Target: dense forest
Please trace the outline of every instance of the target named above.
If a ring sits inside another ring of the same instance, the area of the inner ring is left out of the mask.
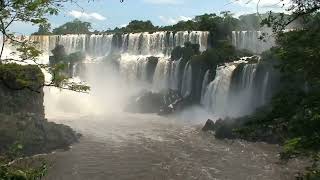
[[[263,17],[267,17],[269,15],[265,14],[258,16],[255,12],[254,14],[242,15],[238,18],[235,18],[231,12],[227,11],[225,12],[221,12],[219,15],[215,14],[205,14],[194,17],[192,20],[185,21],[181,21],[176,24],[171,25],[167,26],[156,26],[150,21],[146,21],[134,20],[129,22],[127,26],[121,28],[117,27],[113,29],[102,31],[93,30],[90,22],[82,21],[78,19],[73,20],[51,30],[51,25],[48,23],[43,25],[41,24],[37,32],[33,33],[35,35],[45,35],[52,34],[56,35],[71,34],[85,34],[116,33],[131,33],[148,32],[150,33],[158,31],[171,31],[175,32],[180,31],[208,31],[212,33],[212,35],[220,39],[230,36],[231,31],[244,30],[259,30],[264,27],[260,25]],[[278,16],[278,14],[274,14],[274,16]],[[295,26],[298,26],[297,22]]]

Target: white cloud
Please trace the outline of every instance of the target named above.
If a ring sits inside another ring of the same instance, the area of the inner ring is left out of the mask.
[[[122,24],[118,27],[122,28],[127,26],[129,24]]]
[[[173,5],[182,4],[183,2],[183,0],[142,0],[146,3],[160,5]]]
[[[106,19],[107,18],[97,13],[90,13],[82,12],[74,10],[72,10],[69,14],[74,17],[77,18],[81,18],[89,20],[92,19],[99,20],[101,21]]]
[[[175,18],[171,17],[159,16],[159,19],[164,23],[168,25],[176,24],[177,22],[182,21],[187,21],[192,19],[191,17],[181,16],[179,16]]]

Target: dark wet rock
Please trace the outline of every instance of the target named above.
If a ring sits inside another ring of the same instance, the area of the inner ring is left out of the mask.
[[[32,155],[42,153],[47,153],[59,149],[67,149],[73,143],[78,141],[79,135],[74,132],[70,127],[47,121],[45,117],[43,102],[43,88],[39,88],[44,82],[44,77],[39,67],[30,65],[23,66],[15,64],[4,64],[0,66],[0,77],[6,78],[0,81],[0,156],[10,150],[16,143],[22,146],[21,155]]]
[[[167,115],[175,112],[182,109],[185,106],[186,102],[182,97],[178,91],[173,90],[169,90],[158,92],[151,92],[149,91],[143,92],[138,96],[133,97],[131,101],[127,106],[125,109],[126,111],[136,113],[157,113],[160,115]]]
[[[139,95],[132,98],[130,103],[126,106],[125,110],[129,112],[138,113],[158,113],[159,110],[162,105],[162,98],[161,94],[157,93],[155,93],[148,91],[150,92],[141,92],[143,93]]]
[[[216,127],[215,136],[217,138],[223,139],[224,138],[229,139],[233,139],[238,138],[237,134],[234,131],[235,129],[239,127],[239,123],[237,123],[234,121],[228,118],[226,119],[220,119],[216,121],[215,126]]]
[[[215,122],[212,120],[208,119],[205,125],[202,129],[204,131],[214,131],[215,133],[215,137],[217,138],[224,139],[224,138],[228,139],[232,139],[236,138],[236,136],[233,131],[234,127],[235,129],[235,124],[230,121],[226,119],[225,120],[221,119],[219,119]]]
[[[147,57],[147,61],[148,60],[146,69],[147,75],[147,81],[151,83],[152,83],[156,67],[159,59],[158,57],[150,56],[151,57]]]
[[[177,91],[171,90],[167,90],[169,91],[164,92],[163,97],[163,103],[158,113],[159,115],[163,115],[170,114],[175,112],[179,109],[180,109],[182,102],[183,104],[183,99],[179,92]]]
[[[259,63],[260,57],[258,56],[252,56],[252,57],[245,59],[247,60],[249,64],[254,64]]]
[[[215,125],[214,121],[213,121],[210,119],[209,118],[206,122],[205,126],[201,129],[204,131],[214,131],[215,129]]]
[[[225,139],[223,138],[229,139],[233,139],[237,138],[237,134],[234,133],[234,129],[238,127],[239,127],[239,123],[237,123],[231,119],[230,118],[227,118],[223,119],[219,119],[214,122],[213,120],[208,119],[205,125],[202,129],[204,131],[214,131],[215,133],[215,137],[221,139]]]
[[[250,122],[250,118],[247,116],[243,116],[245,117],[233,118],[228,118],[220,119],[215,122],[208,120],[202,130],[205,131],[214,131],[215,137],[219,139],[243,139],[252,142],[266,142],[272,144],[277,144],[281,143],[281,139],[279,136],[272,132],[267,130],[262,129],[260,130],[256,130],[254,135],[249,132],[241,133],[237,130],[241,130],[242,128],[246,128],[247,123]]]

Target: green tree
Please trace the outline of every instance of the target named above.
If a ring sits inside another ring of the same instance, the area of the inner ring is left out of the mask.
[[[261,28],[261,24],[260,26],[262,20],[261,19],[255,12],[254,14],[250,14],[244,15],[239,16],[240,23],[241,25],[241,29],[250,30],[259,30]]]
[[[44,1],[40,0],[0,0],[0,31],[2,35],[2,40],[0,54],[0,63],[4,62],[9,63],[15,62],[22,63],[30,62],[31,61],[35,64],[40,68],[45,69],[55,75],[60,74],[56,72],[61,71],[61,67],[49,66],[45,64],[39,64],[37,59],[42,52],[36,46],[37,42],[33,42],[26,38],[19,39],[14,36],[14,34],[9,31],[9,27],[15,22],[20,22],[31,23],[35,25],[41,25],[41,30],[45,30],[48,29],[48,25],[46,17],[49,15],[56,15],[61,7],[63,7],[63,3],[68,1],[66,0],[48,0]],[[89,86],[79,85],[74,83],[70,83],[66,77],[58,77],[53,76],[50,82],[43,84],[43,86],[54,86],[65,89],[69,89],[79,91],[85,91],[89,90]],[[20,57],[16,59],[12,58],[6,59],[2,58],[3,51],[5,46],[9,44],[17,47],[15,53]],[[91,24],[75,21],[85,26],[85,28],[89,28]]]
[[[281,13],[275,14],[270,11],[268,17],[263,19],[261,24],[263,25],[267,25],[268,27],[272,27],[273,31],[276,33],[278,33],[282,31],[288,26],[295,21],[302,18],[302,19],[309,15],[316,13],[320,8],[320,1],[318,0],[291,0],[289,3],[288,7],[286,10],[288,14],[290,14],[289,18],[285,13]],[[283,4],[284,7],[285,5],[284,0],[279,0],[279,2]]]
[[[51,24],[49,23],[43,23],[45,24],[40,24],[37,32],[36,32],[31,35],[50,35],[51,33]]]
[[[278,68],[282,74],[281,83],[282,87],[280,92],[274,96],[270,105],[258,111],[252,116],[247,118],[248,120],[244,127],[240,128],[238,132],[246,138],[255,139],[263,134],[270,134],[270,132],[284,143],[284,150],[281,157],[285,159],[289,159],[299,156],[306,156],[312,159],[313,163],[312,167],[308,168],[306,179],[320,178],[320,138],[319,134],[320,130],[320,75],[319,71],[320,63],[320,38],[319,13],[314,13],[314,9],[320,8],[316,1],[311,7],[311,1],[305,1],[305,4],[296,4],[293,15],[289,16],[289,19],[281,19],[282,16],[276,19],[271,19],[264,21],[272,27],[277,34],[277,46],[273,48],[270,52],[265,53],[263,59],[267,60],[271,59],[276,60]],[[282,30],[297,17],[304,18],[304,29],[285,33]]]
[[[84,22],[77,19],[72,20],[74,21],[68,22],[54,29],[53,30],[53,34],[85,34],[90,33],[90,29],[92,29],[91,24],[90,22]]]
[[[8,31],[8,29],[12,23],[17,22],[22,22],[31,23],[37,25],[42,24],[46,22],[45,15],[53,15],[58,13],[58,9],[55,7],[61,7],[64,0],[49,0],[45,1],[33,0],[0,0],[0,31],[2,35],[2,42],[0,54],[0,62],[4,59],[1,59],[6,41],[10,39],[16,41],[13,34]]]

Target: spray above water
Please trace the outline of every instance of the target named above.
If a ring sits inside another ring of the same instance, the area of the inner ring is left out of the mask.
[[[178,32],[134,33],[119,35],[71,35],[51,36],[47,38],[40,38],[36,36],[32,38],[42,41],[43,46],[42,49],[53,49],[56,44],[64,45],[67,53],[71,53],[79,51],[85,52],[88,55],[86,61],[79,64],[75,63],[72,68],[72,77],[79,77],[90,85],[92,89],[89,94],[78,94],[71,92],[61,92],[58,95],[55,90],[47,91],[46,96],[47,114],[55,114],[54,112],[60,110],[63,114],[67,111],[74,113],[88,114],[92,113],[97,114],[112,112],[113,110],[117,110],[121,111],[132,95],[136,94],[144,89],[146,89],[158,92],[165,89],[171,89],[178,90],[181,80],[185,84],[183,92],[186,97],[191,91],[191,65],[186,68],[186,72],[182,72],[186,78],[180,78],[180,64],[181,60],[175,61],[171,61],[169,57],[173,48],[177,46],[182,46],[187,42],[200,44],[200,50],[203,51],[207,49],[208,43],[208,32],[193,31],[193,32],[184,31]],[[158,60],[156,61],[154,70],[149,67],[154,66],[149,59],[150,56],[155,56]],[[121,54],[115,62],[111,54]],[[114,63],[107,63],[112,60]],[[54,108],[52,104],[57,104]]]
[[[39,48],[45,52],[43,62],[47,62],[52,49],[58,44],[63,45],[68,53],[80,51],[87,53],[87,59],[83,62],[73,64],[71,74],[73,78],[77,77],[85,81],[93,88],[89,94],[82,94],[46,89],[46,109],[47,115],[53,115],[58,114],[58,110],[62,113],[70,112],[84,115],[89,114],[100,114],[118,111],[119,113],[130,99],[130,97],[144,90],[159,92],[163,90],[171,89],[180,93],[182,97],[186,98],[199,91],[199,101],[208,111],[220,117],[231,116],[240,116],[250,113],[256,108],[266,103],[270,78],[269,72],[259,76],[259,81],[262,77],[261,83],[257,83],[257,77],[256,72],[258,67],[257,63],[249,64],[244,60],[237,61],[217,67],[214,80],[210,83],[210,73],[215,70],[207,70],[201,79],[201,83],[199,87],[193,87],[194,77],[193,68],[190,62],[182,63],[182,59],[172,61],[169,56],[174,47],[179,46],[183,46],[185,42],[198,43],[202,52],[208,48],[208,32],[191,31],[193,32],[182,31],[177,33],[167,32],[118,34],[88,35],[33,36],[28,37],[35,41],[39,41]],[[262,32],[233,32],[233,42],[239,49],[256,47],[259,43],[254,40]],[[260,97],[255,101],[253,97]],[[113,55],[118,53],[118,57]]]

